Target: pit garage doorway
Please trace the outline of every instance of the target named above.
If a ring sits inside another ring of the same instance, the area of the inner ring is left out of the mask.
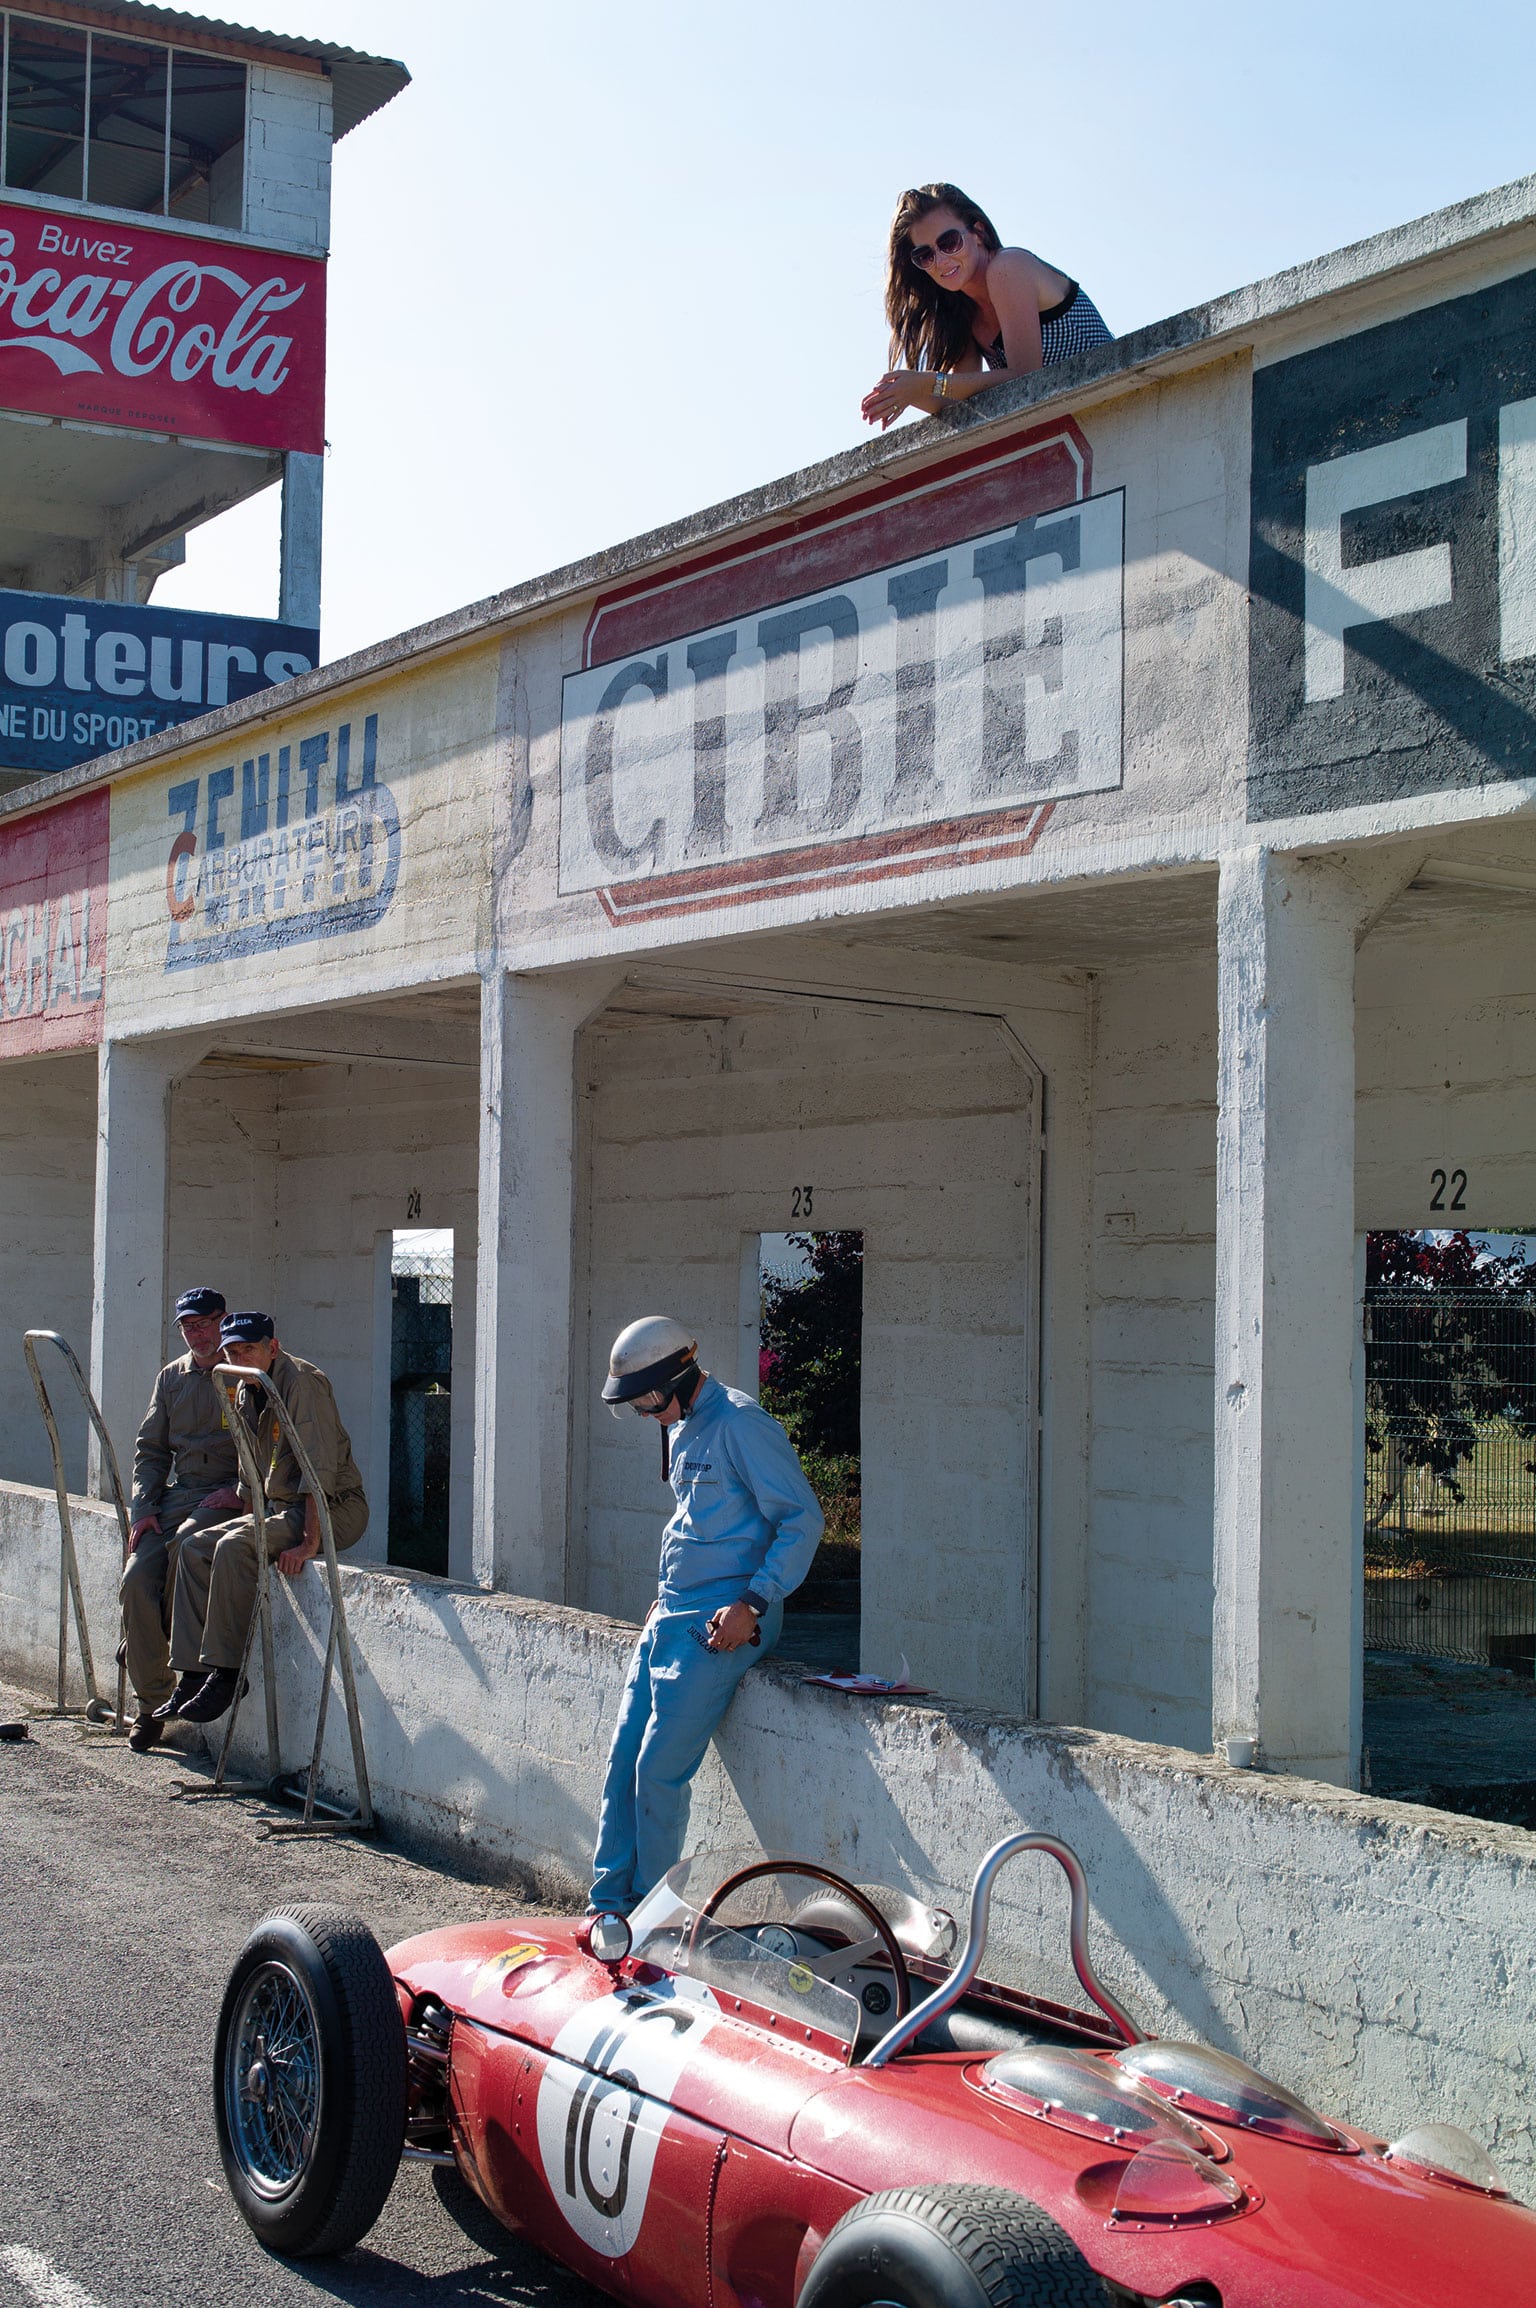
[[[579,1074],[585,1194],[580,1288],[586,1311],[586,1415],[577,1401],[569,1592],[573,1601],[638,1620],[649,1603],[669,1496],[660,1487],[653,1440],[610,1418],[598,1401],[610,1340],[637,1315],[668,1310],[697,1331],[705,1366],[754,1393],[758,1385],[760,1237],[811,1227],[862,1233],[860,1658],[864,1671],[893,1676],[905,1655],[914,1679],[949,1696],[1023,1715],[1035,1711],[1040,1073],[999,1017],[890,999],[634,983],[586,1031]]]
[[[759,1310],[757,1366],[758,1399],[788,1431],[826,1518],[823,1538],[808,1575],[786,1606],[781,1652],[822,1673],[857,1673],[860,1647],[863,1235],[858,1229],[809,1229],[759,1235],[754,1256]]]

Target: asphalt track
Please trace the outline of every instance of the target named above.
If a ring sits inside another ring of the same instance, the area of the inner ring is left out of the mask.
[[[212,2123],[211,2046],[226,1973],[251,1925],[268,1909],[296,1897],[334,1901],[364,1915],[386,1945],[422,1927],[516,1910],[515,1896],[375,1844],[329,1839],[301,1843],[258,1840],[248,1806],[170,1802],[166,1790],[189,1760],[162,1752],[136,1759],[119,1740],[82,1739],[78,1724],[44,1722],[24,1745],[0,1744],[0,2308],[374,2308],[483,2308],[492,2303],[527,2303],[529,2308],[594,2308],[603,2298],[503,2231],[450,2172],[404,2167],[380,2222],[358,2250],[334,2260],[290,2264],[265,2255],[235,2212],[223,2183]],[[29,1701],[0,1688],[0,1720],[24,1715]]]

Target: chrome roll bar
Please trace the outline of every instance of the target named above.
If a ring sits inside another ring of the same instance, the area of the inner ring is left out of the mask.
[[[1052,1835],[1025,1831],[1005,1837],[983,1856],[973,1883],[967,1940],[949,1976],[880,2039],[862,2064],[877,2069],[910,2046],[928,2026],[959,2002],[976,1977],[985,1948],[992,1893],[997,1874],[1008,1861],[1027,1850],[1041,1851],[1058,1861],[1070,1885],[1070,1953],[1080,1985],[1128,2044],[1144,2041],[1140,2030],[1097,1977],[1089,1956],[1087,1936],[1089,1901],[1085,1871],[1072,1848]]]

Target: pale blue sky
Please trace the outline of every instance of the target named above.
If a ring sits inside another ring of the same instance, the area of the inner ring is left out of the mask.
[[[782,0],[764,9],[690,0],[584,0],[562,7],[478,0],[252,0],[227,14],[405,59],[415,85],[337,149],[332,267],[324,643],[329,658],[829,454],[863,436],[857,401],[884,365],[880,256],[891,207],[907,182],[956,180],[987,208],[1002,232],[1079,276],[1118,332],[1535,169],[1536,10],[1528,0],[1478,0],[1458,11],[1416,0],[1296,0],[1283,11],[1229,0],[1108,0],[1047,11],[1007,0],[856,8],[841,0]],[[156,602],[274,613],[276,492],[193,537],[187,568],[161,583]]]

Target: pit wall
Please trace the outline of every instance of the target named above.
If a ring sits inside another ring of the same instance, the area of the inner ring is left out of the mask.
[[[1231,1772],[1195,1757],[1102,1733],[1044,1728],[935,1701],[886,1707],[807,1688],[776,1662],[749,1677],[696,1784],[689,1849],[761,1846],[814,1854],[856,1876],[893,1881],[959,1912],[978,1857],[1000,1835],[1028,1826],[1062,1835],[1083,1857],[1093,1895],[1092,1951],[1109,1984],[1149,2032],[1200,2039],[1255,2063],[1327,2111],[1390,2136],[1423,2119],[1456,2121],[1485,2141],[1517,2190],[1536,2190],[1536,2128],[1528,2093],[1529,1983],[1536,1958],[1536,1836],[1284,1778]],[[578,1612],[380,1571],[343,1571],[375,1802],[387,1834],[431,1850],[487,1863],[519,1884],[505,1904],[577,1896],[585,1887],[602,1765],[634,1628]],[[51,1497],[17,1484],[0,1484],[0,1674],[43,1694],[53,1673],[57,1540]],[[1025,1858],[1006,1871],[994,1903],[990,1969],[1046,1994],[1078,2000],[1066,1961],[1066,1897],[1056,1871]],[[322,1584],[312,1571],[295,1587],[280,1583],[275,1615],[286,1768],[308,1755],[325,1631]],[[115,1534],[102,1509],[80,1501],[77,1514],[97,1655],[110,1657]],[[351,1792],[344,1715],[332,1708],[326,1775],[336,1793]],[[260,1680],[242,1716],[237,1760],[260,1767]],[[168,1771],[161,1757],[145,1764],[146,1783],[159,1789]]]

